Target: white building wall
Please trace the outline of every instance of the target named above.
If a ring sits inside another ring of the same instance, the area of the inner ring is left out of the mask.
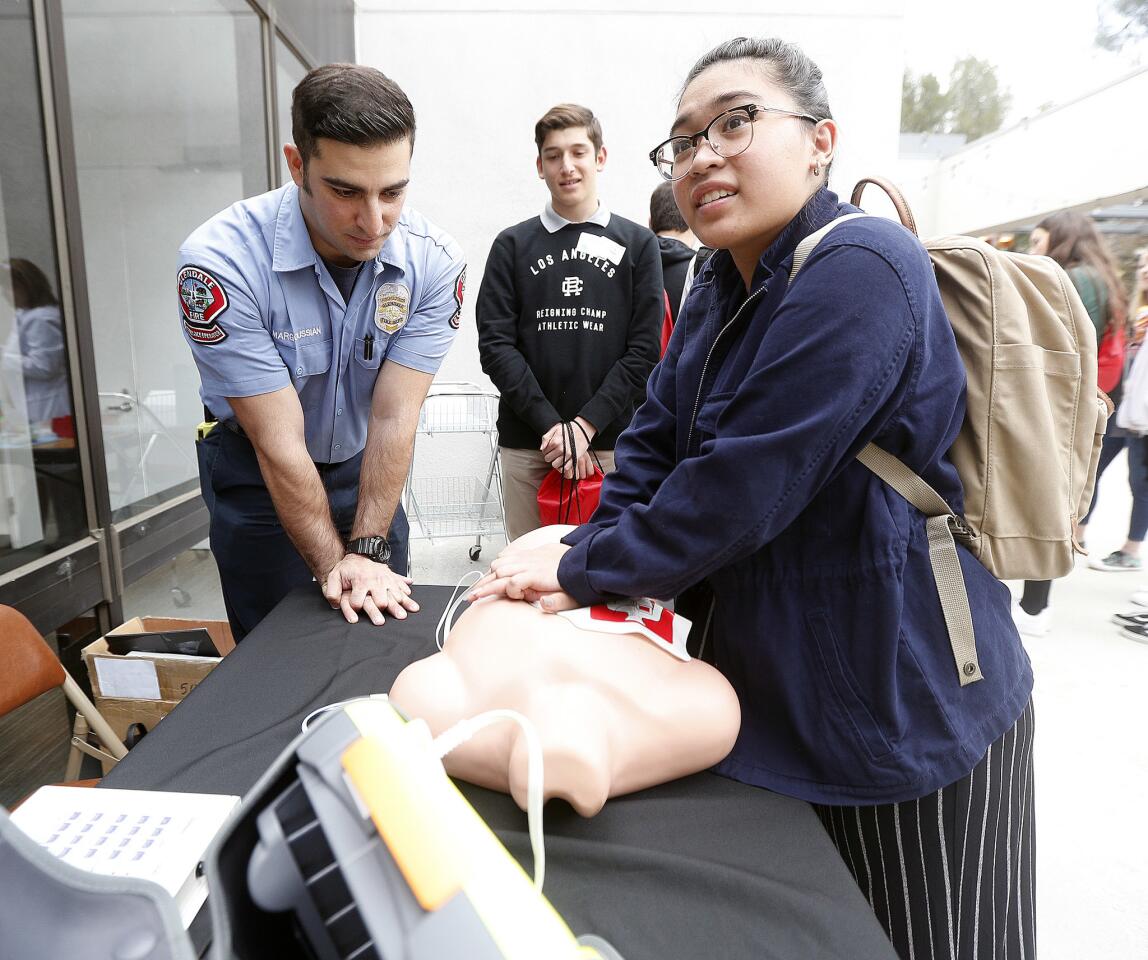
[[[439,376],[485,383],[478,360],[473,307],[490,245],[499,230],[539,213],[548,196],[535,170],[534,122],[553,104],[569,100],[590,106],[602,121],[609,159],[598,183],[607,207],[642,224],[648,221],[649,195],[660,181],[646,154],[667,135],[681,82],[694,60],[722,40],[743,35],[779,36],[797,43],[822,67],[841,132],[841,146],[832,181],[846,192],[860,173],[892,170],[896,160],[903,56],[903,0],[875,0],[862,11],[844,0],[821,1],[815,9],[783,0],[725,0],[718,9],[693,3],[632,0],[596,10],[545,0],[503,0],[498,5],[434,0],[406,7],[382,0],[359,0],[357,22],[359,62],[381,69],[401,85],[414,103],[419,123],[408,202],[456,237],[468,255],[468,290],[459,337]]]
[[[940,160],[926,161],[910,156],[899,161],[897,177],[916,215],[922,235],[969,232],[1024,219],[1140,190],[1148,186],[1148,171],[1143,158],[1148,155],[1148,127],[1138,120],[1148,99],[1148,68],[1144,68],[1085,96],[976,141]]]

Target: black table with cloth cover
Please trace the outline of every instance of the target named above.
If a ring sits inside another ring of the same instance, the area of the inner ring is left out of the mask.
[[[896,960],[893,949],[809,805],[705,772],[610,802],[596,817],[584,819],[559,800],[545,807],[546,894],[576,934],[594,933],[610,941],[627,960],[772,960]],[[364,618],[353,626],[329,608],[314,586],[292,593],[152,732],[142,739],[102,782],[108,787],[244,794],[297,734],[303,717],[318,706],[364,694],[386,692],[404,665],[435,652],[434,629],[451,589],[419,585],[414,594],[424,609],[405,621],[390,620],[380,629]],[[468,799],[514,855],[531,871],[526,817],[507,796],[460,783]]]

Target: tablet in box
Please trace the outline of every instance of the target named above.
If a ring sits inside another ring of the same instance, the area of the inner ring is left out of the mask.
[[[173,654],[204,657],[217,657],[221,655],[208,631],[203,628],[170,630],[139,633],[121,633],[115,630],[106,636],[109,652],[119,655],[127,655],[134,652],[147,653]]]
[[[87,667],[94,695],[101,698],[180,701],[218,664],[218,657],[189,657],[147,653],[136,653],[129,656],[117,656],[109,650],[109,641],[117,636],[205,629],[218,651],[225,653],[233,649],[234,644],[228,623],[221,621],[184,620],[165,618],[140,618],[136,617],[84,648],[82,655]]]

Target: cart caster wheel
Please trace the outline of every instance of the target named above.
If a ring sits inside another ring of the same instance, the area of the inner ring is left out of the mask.
[[[176,607],[185,608],[191,606],[191,597],[189,593],[181,588],[177,587],[173,587],[171,591],[173,601]]]
[[[481,552],[481,546],[476,545],[469,548],[469,557],[471,561],[476,561],[479,559]]]

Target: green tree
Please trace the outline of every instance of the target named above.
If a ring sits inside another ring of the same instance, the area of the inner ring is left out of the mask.
[[[935,75],[927,73],[915,79],[910,71],[906,71],[903,78],[901,118],[901,131],[906,132],[938,132],[943,130],[948,107],[947,99],[940,89],[940,85]]]
[[[1011,102],[1011,95],[1000,87],[994,66],[990,63],[970,56],[958,61],[952,69],[947,97],[949,104],[949,132],[964,134],[970,141],[994,132],[1001,127]]]
[[[1138,42],[1148,36],[1148,0],[1107,0],[1098,8],[1098,25],[1095,44],[1106,50],[1117,51],[1127,44]]]
[[[938,79],[932,73],[916,78],[909,70],[903,75],[901,127],[902,132],[963,133],[970,141],[999,129],[1011,104],[1011,95],[1000,87],[994,66],[990,62],[967,56],[955,64],[951,71],[948,89],[942,93]]]

